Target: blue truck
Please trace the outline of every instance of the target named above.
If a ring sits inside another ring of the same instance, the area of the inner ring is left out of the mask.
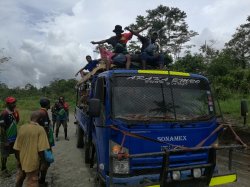
[[[233,150],[234,146],[218,146],[218,135],[222,128],[216,117],[214,100],[208,79],[202,75],[164,70],[111,70],[102,72],[92,77],[90,81],[84,82],[77,87],[77,105],[75,111],[75,116],[78,127],[77,134],[77,147],[85,147],[85,161],[91,167],[95,166],[100,186],[149,186],[153,187],[160,186],[213,186],[237,181],[237,176],[231,169],[232,156],[229,156],[229,172],[222,175],[215,175],[217,170],[216,163],[216,150],[221,149]]]

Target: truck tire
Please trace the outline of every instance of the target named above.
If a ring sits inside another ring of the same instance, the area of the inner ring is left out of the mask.
[[[96,183],[97,187],[106,187],[106,185],[104,181],[99,177],[97,177],[96,181],[97,179]]]
[[[90,143],[86,143],[85,150],[85,163],[88,164],[90,163],[90,145],[91,147]]]
[[[84,146],[84,142],[83,138],[84,136],[84,132],[81,128],[79,124],[77,124],[77,148],[83,148]]]
[[[97,155],[96,150],[94,152],[95,157],[94,155],[94,165],[97,167],[95,171],[96,171],[96,186],[99,187],[106,187],[105,179],[103,179],[100,175],[102,174],[98,173],[101,171],[99,171],[99,167]]]
[[[95,146],[91,143],[89,151],[90,160],[89,164],[90,162],[90,168],[95,168],[93,167],[97,166],[97,158]]]

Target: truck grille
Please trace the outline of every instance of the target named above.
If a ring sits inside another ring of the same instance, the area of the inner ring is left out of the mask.
[[[161,156],[156,156],[152,157],[149,157],[131,158],[130,163],[131,169],[130,167],[131,175],[156,174],[159,174],[161,170],[162,166],[163,157]],[[169,162],[170,162],[169,168],[181,167],[186,166],[192,166],[196,165],[205,164],[208,162],[208,152],[203,150],[204,151],[198,151],[190,153],[185,153],[171,154],[169,158]]]

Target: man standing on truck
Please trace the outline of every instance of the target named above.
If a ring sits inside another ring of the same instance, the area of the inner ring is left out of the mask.
[[[158,38],[158,33],[156,32],[152,32],[150,36],[149,34],[146,38],[138,33],[127,27],[125,29],[129,31],[138,37],[142,44],[141,51],[141,57],[143,69],[146,69],[146,64],[148,64],[154,67],[158,67],[157,66],[161,69],[163,68],[164,64],[164,57],[163,55],[159,53],[159,47],[156,43],[156,41]]]
[[[101,59],[93,60],[92,61],[92,57],[89,55],[86,56],[87,63],[88,61],[87,65],[80,69],[75,75],[76,77],[80,72],[82,79],[86,73],[82,71],[84,70],[88,70],[90,72],[99,64]]]
[[[56,128],[56,141],[58,141],[59,140],[58,135],[60,126],[62,125],[64,129],[65,139],[65,140],[69,141],[69,139],[67,135],[67,123],[69,120],[69,106],[65,101],[64,97],[60,95],[59,100],[56,106],[55,105],[55,109],[57,113]]]
[[[16,139],[17,133],[17,124],[19,121],[19,114],[17,110],[16,109],[16,99],[13,97],[8,97],[5,99],[6,109],[1,113],[0,118],[0,139],[1,159],[1,175],[6,177],[10,177],[11,176],[8,171],[7,168],[7,158],[8,158],[10,154],[14,154],[13,146]],[[16,158],[18,157],[15,153]]]
[[[116,35],[111,37],[108,39],[103,40],[95,42],[96,41],[91,41],[92,44],[102,44],[107,43],[111,45],[112,45],[114,51],[112,51],[116,54],[112,57],[114,59],[117,55],[121,54],[125,55],[126,59],[126,69],[129,69],[130,67],[131,61],[131,57],[128,53],[126,46],[127,42],[132,39],[133,34],[131,32],[125,33],[124,32],[121,25],[116,25],[114,30],[113,31]],[[109,65],[107,67],[109,68],[111,64],[107,64]]]

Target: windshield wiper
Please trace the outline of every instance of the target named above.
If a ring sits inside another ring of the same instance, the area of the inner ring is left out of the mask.
[[[116,119],[132,120],[137,121],[158,121],[156,120],[163,121],[173,121],[175,120],[174,116],[152,116],[142,115],[130,114],[132,115],[120,116],[116,117]]]
[[[130,114],[132,115],[120,116],[116,117],[116,119],[118,119],[131,120],[136,121],[149,121],[150,119],[150,118],[144,115],[140,115]]]
[[[215,116],[213,115],[201,115],[199,116],[193,117],[189,120],[200,121],[198,120],[206,121],[204,120],[209,120],[213,117]]]
[[[148,118],[153,119],[155,119],[153,120],[158,119],[162,121],[175,121],[175,120],[174,116],[151,116]]]

